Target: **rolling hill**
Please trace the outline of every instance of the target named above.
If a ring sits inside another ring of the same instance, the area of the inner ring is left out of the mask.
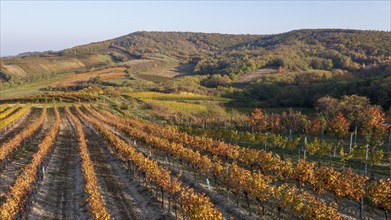
[[[274,35],[240,35],[209,33],[175,32],[136,32],[109,40],[92,43],[58,51],[24,53],[19,56],[0,58],[0,91],[28,84],[42,82],[38,89],[42,89],[54,80],[63,80],[65,76],[69,78],[77,78],[69,75],[82,73],[86,75],[100,76],[90,72],[114,68],[122,68],[128,72],[128,79],[140,79],[142,83],[127,83],[132,86],[161,91],[178,91],[219,94],[238,97],[250,97],[255,100],[268,100],[266,104],[272,106],[311,106],[319,96],[328,95],[340,96],[346,94],[356,94],[367,95],[377,103],[387,108],[390,104],[387,86],[383,86],[384,82],[388,82],[391,71],[391,32],[335,29],[302,29]],[[317,91],[315,95],[292,103],[292,94],[308,94],[308,91]],[[192,76],[195,83],[183,83],[190,86],[177,85],[180,79],[168,80],[182,76],[188,77],[182,83]],[[385,89],[385,98],[377,97],[376,87]],[[110,85],[114,82],[126,82],[118,78],[104,85]],[[229,87],[240,88],[235,92],[224,90]],[[217,93],[206,88],[219,88]],[[290,88],[285,92],[281,92],[282,88]],[[329,91],[330,86],[335,88]],[[341,93],[342,89],[348,91]]]
[[[300,30],[274,35],[243,35],[213,34],[182,32],[137,32],[114,39],[75,47],[56,52],[28,53],[15,57],[1,59],[1,78],[2,82],[14,81],[33,80],[38,77],[68,72],[81,71],[115,65],[130,59],[145,59],[162,55],[183,60],[191,60],[197,64],[196,72],[201,74],[218,72],[224,74],[250,72],[268,65],[282,66],[292,69],[328,69],[335,68],[357,69],[361,66],[376,63],[389,63],[391,54],[391,33],[387,32],[331,29]]]

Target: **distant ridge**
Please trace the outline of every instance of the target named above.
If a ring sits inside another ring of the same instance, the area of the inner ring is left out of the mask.
[[[341,29],[300,29],[278,34],[263,35],[239,34],[202,33],[188,32],[153,32],[141,31],[132,33],[112,39],[78,46],[58,51],[36,52],[26,52],[13,57],[0,58],[0,81],[6,82],[11,81],[17,82],[65,72],[84,71],[94,68],[117,65],[128,60],[137,59],[160,59],[165,57],[195,63],[195,74],[242,74],[269,66],[278,66],[297,71],[313,69],[329,70],[335,68],[353,71],[375,64],[389,65],[391,58],[391,32],[381,31],[372,31]]]

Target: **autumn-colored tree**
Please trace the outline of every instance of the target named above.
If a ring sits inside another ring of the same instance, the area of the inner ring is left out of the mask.
[[[342,173],[338,172],[332,168],[324,166],[320,166],[315,170],[314,174],[314,178],[312,179],[312,183],[316,193],[321,194],[325,193],[327,189],[328,190],[334,193],[334,192],[338,185],[338,179],[340,178],[341,174]]]
[[[341,110],[347,118],[349,120],[352,122],[361,122],[363,119],[363,115],[362,113],[371,106],[369,98],[367,97],[355,95],[350,95],[352,96],[342,96],[339,103]]]
[[[339,99],[327,96],[320,98],[317,102],[317,109],[327,118],[332,118],[336,116],[340,112],[342,112],[348,120],[355,123],[356,125],[363,120],[362,113],[371,106],[369,99],[367,97],[355,95],[349,96],[343,96]]]
[[[282,116],[281,114],[282,124],[285,128],[285,129],[290,130],[294,132],[298,132],[305,133],[307,126],[308,122],[308,118],[300,112],[296,112],[291,107],[288,111],[288,113],[283,112]]]
[[[270,196],[268,192],[267,187],[270,182],[270,178],[267,177],[262,175],[260,172],[258,172],[254,174],[253,182],[252,180],[249,184],[253,184],[252,188],[256,189],[258,189],[254,191],[252,196],[256,198],[255,199],[258,203],[262,210],[263,215],[265,215],[265,208],[264,204],[267,202],[270,197]]]
[[[268,123],[267,117],[262,111],[260,108],[256,108],[251,114],[250,122],[253,127],[258,131],[264,131],[267,129]]]
[[[315,118],[311,120],[309,126],[308,130],[308,134],[310,134],[312,136],[319,136],[322,130],[321,120],[319,118]]]
[[[390,179],[391,177],[391,154],[389,154],[388,158],[388,162],[390,170]]]
[[[328,119],[333,118],[340,110],[341,109],[337,98],[326,96],[321,98],[317,101],[316,108],[319,111]]]
[[[268,121],[268,125],[270,126],[268,126],[271,132],[276,133],[280,132],[282,130],[281,119],[280,115],[276,113],[271,114],[268,118],[269,119]]]
[[[334,158],[336,155],[336,151],[339,145],[343,144],[343,137],[344,137],[348,134],[349,124],[348,120],[347,120],[342,112],[340,112],[330,121],[328,129],[329,133],[337,139],[337,140],[334,147]]]
[[[370,161],[372,165],[376,163],[379,159],[378,156],[383,153],[377,150],[378,147],[382,146],[384,143],[384,139],[387,133],[390,126],[385,124],[385,113],[381,111],[378,107],[373,107],[368,109],[365,113],[365,119],[362,124],[361,133],[366,143],[369,147],[369,151]]]

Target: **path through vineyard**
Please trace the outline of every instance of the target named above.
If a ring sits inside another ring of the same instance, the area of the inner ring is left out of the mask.
[[[32,206],[27,218],[36,219],[48,218],[53,219],[70,219],[74,218],[79,219],[87,219],[85,203],[87,196],[83,188],[85,183],[83,179],[81,167],[81,158],[79,154],[77,138],[74,130],[67,119],[63,118],[59,133],[56,141],[54,150],[48,163],[44,175],[43,180],[38,188],[35,198],[32,199]],[[63,111],[61,115],[65,115]]]
[[[273,213],[266,211],[266,215],[262,217],[254,213],[250,216],[248,210],[240,206],[237,206],[233,199],[229,200],[226,196],[224,196],[217,191],[215,185],[209,190],[206,184],[206,180],[195,180],[192,172],[183,169],[177,168],[181,166],[178,162],[174,162],[175,165],[168,163],[164,156],[159,156],[159,154],[155,154],[155,152],[150,154],[150,148],[144,144],[138,143],[136,148],[146,156],[150,156],[160,164],[169,169],[174,176],[181,173],[180,180],[184,186],[188,186],[194,189],[199,193],[203,193],[208,196],[215,205],[222,213],[225,219],[229,219],[233,217],[236,219],[264,219],[276,217]],[[103,124],[107,127],[117,135],[123,140],[128,143],[134,142],[125,134],[112,126],[111,126],[106,123]],[[279,216],[283,219],[288,219],[288,216]]]
[[[27,219],[88,219],[89,212],[86,200],[88,196],[84,190],[85,181],[84,180],[81,167],[81,158],[79,152],[79,148],[75,129],[66,116],[65,112],[61,110],[62,121],[53,152],[49,157],[42,180],[39,184],[35,193],[30,200],[31,205],[27,215]],[[126,171],[126,167],[124,163],[116,159],[110,152],[102,137],[97,134],[94,129],[84,123],[83,129],[85,133],[89,152],[97,174],[99,186],[106,203],[111,216],[117,219],[170,219],[161,208],[160,204],[138,182],[133,180],[130,172]],[[9,177],[9,184],[2,184],[2,188],[7,189],[13,182],[16,177],[16,173]],[[44,124],[45,129],[40,132],[41,137],[45,134],[48,129],[48,120]],[[9,168],[4,172],[8,177],[12,173]],[[38,139],[34,138],[34,145],[37,145],[42,138]],[[54,121],[52,112],[50,112],[50,122]],[[24,154],[25,163],[29,162]],[[30,121],[33,121],[34,118],[29,117]]]
[[[260,209],[243,198],[234,197],[235,190],[230,189],[229,194],[227,184],[218,186],[212,176],[207,176],[204,168],[199,171],[194,168],[191,160],[185,160],[186,156],[170,157],[167,149],[176,149],[174,144],[164,148],[155,146],[159,139],[146,139],[157,134],[153,131],[159,127],[145,128],[145,135],[141,126],[134,122],[127,127],[135,129],[130,132],[103,118],[106,112],[96,114],[85,106],[80,109],[76,106],[72,108],[59,108],[61,120],[58,133],[50,133],[53,127],[57,131],[59,119],[55,119],[55,111],[57,117],[57,107],[49,108],[43,124],[31,138],[24,140],[20,146],[9,156],[4,168],[0,173],[0,207],[4,203],[3,207],[11,207],[9,196],[17,194],[15,180],[27,179],[29,166],[39,159],[35,155],[40,155],[41,149],[48,149],[45,156],[36,167],[39,167],[35,181],[25,185],[29,187],[29,191],[23,199],[24,204],[17,213],[17,219],[88,219],[96,217],[94,210],[107,210],[111,219],[174,219],[179,206],[183,210],[186,205],[195,203],[182,203],[182,206],[174,205],[161,188],[151,185],[145,173],[153,173],[157,170],[152,163],[145,163],[146,160],[155,161],[158,166],[166,170],[166,176],[173,179],[179,175],[179,180],[183,189],[189,187],[196,193],[207,196],[221,214],[219,218],[228,219],[232,217],[236,219],[291,219],[290,211],[277,211],[275,204],[279,205],[280,199],[264,204],[264,214],[260,213]],[[9,132],[0,140],[4,141],[14,136],[36,121],[41,113],[40,109],[34,108],[26,118],[21,120],[10,128]],[[341,197],[338,214],[346,219],[357,219],[359,214],[358,203]],[[365,207],[364,212],[366,219],[381,219],[382,214],[380,209]],[[132,163],[138,159],[148,166],[153,168],[152,172],[144,172]],[[335,201],[335,196],[329,192],[318,197],[330,204]],[[45,148],[46,138],[43,142],[45,136],[52,137],[54,142],[50,142],[51,149]],[[92,181],[92,188],[99,191],[98,197],[92,197],[89,185]],[[96,206],[91,205],[92,198],[98,198],[102,200],[101,205]],[[135,153],[127,150],[124,155],[117,152],[134,147]],[[126,153],[130,155],[141,155],[132,158],[130,163]],[[305,186],[301,189],[311,193],[311,188]],[[240,175],[232,165],[232,171],[235,175]],[[229,172],[225,167],[221,168],[222,173]],[[85,161],[91,161],[89,167],[85,166]],[[209,158],[210,154],[200,153]],[[236,177],[229,177],[230,182]],[[192,150],[186,152],[191,155]],[[207,166],[207,162],[200,162]],[[191,205],[196,208],[202,206]],[[13,193],[8,194],[11,188]],[[92,172],[94,179],[90,178]],[[251,217],[248,210],[252,212]],[[177,197],[182,199],[186,197]]]
[[[86,137],[89,153],[94,164],[102,194],[107,204],[108,209],[111,215],[118,219],[169,219],[156,201],[139,183],[132,179],[132,174],[126,170],[125,164],[112,155],[104,139],[89,125],[83,122],[83,128]]]
[[[214,187],[210,190],[208,189],[206,184],[200,184],[199,181],[201,180],[195,181],[195,180],[191,172],[176,168],[181,165],[175,161],[175,166],[167,162],[164,157],[160,157],[154,153],[150,155],[149,147],[144,145],[145,144],[138,143],[138,150],[146,156],[150,156],[160,164],[169,169],[174,176],[182,172],[180,179],[185,186],[189,186],[194,189],[198,192],[206,194],[221,212],[222,210],[223,216],[227,219],[233,217],[236,219],[258,219],[261,217],[253,213],[250,217],[247,210],[241,207],[236,206],[233,200],[229,200],[224,196],[218,193],[214,188]],[[119,131],[113,127],[107,124],[104,124],[111,130],[122,139],[126,142],[130,143],[133,141],[123,133]]]
[[[25,166],[31,162],[33,154],[37,151],[37,147],[40,142],[44,137],[46,133],[49,129],[51,124],[54,120],[54,114],[50,111],[48,111],[46,118],[42,126],[33,138],[31,138],[23,142],[21,146],[14,152],[12,157],[13,159],[7,162],[4,170],[0,172],[0,196],[6,194],[11,186],[14,184],[16,178],[22,171]],[[22,130],[26,126],[36,120],[39,116],[40,112],[34,112],[26,121],[21,123],[21,125],[12,130],[7,136],[12,137]],[[4,202],[2,197],[0,199],[0,205]]]

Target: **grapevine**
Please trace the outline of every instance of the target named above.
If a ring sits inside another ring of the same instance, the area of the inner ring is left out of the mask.
[[[314,205],[301,205],[299,210],[294,209],[283,202],[285,198],[272,193],[274,188],[269,185],[265,186],[258,180],[264,178],[265,183],[267,183],[267,177],[263,177],[262,173],[253,173],[234,164],[229,164],[222,167],[223,170],[228,170],[231,172],[214,172],[213,175],[218,177],[222,184],[233,191],[232,192],[238,197],[243,194],[247,201],[250,195],[257,191],[265,192],[266,195],[270,195],[267,199],[275,199],[286,208],[294,212],[299,216],[303,212],[308,209],[314,209]],[[151,136],[144,132],[133,129],[129,126],[124,125],[117,121],[107,119],[91,112],[95,117],[124,131],[131,136],[144,142],[148,145],[156,148],[161,151],[166,152],[171,156],[175,158],[180,158],[189,164],[193,164],[193,169],[198,171],[206,175],[212,176],[211,171],[218,170],[222,170],[218,167],[214,167],[216,163],[218,166],[222,163],[218,160],[212,162],[207,156],[201,156],[200,153],[184,147],[180,144],[174,143],[170,143],[166,140],[157,137]],[[336,208],[328,205],[320,200],[317,204],[319,209],[328,209],[329,216],[326,217],[329,219],[337,219],[341,217],[337,214]],[[297,200],[304,200],[303,195],[299,194],[295,187],[289,188],[295,192],[292,196]],[[320,214],[325,215],[325,212]]]
[[[45,119],[46,115],[47,109],[46,105],[44,105],[42,112],[39,118],[33,123],[25,128],[19,133],[8,141],[4,143],[0,146],[0,164],[4,164],[5,161],[18,146],[25,140],[32,136],[42,125]]]
[[[19,104],[15,104],[15,105],[11,107],[4,111],[5,112],[0,113],[0,120],[2,120],[6,118],[18,109],[19,109],[20,105],[19,107]]]
[[[43,141],[39,144],[37,152],[33,156],[32,162],[26,166],[21,174],[17,178],[14,185],[11,187],[10,191],[6,196],[6,201],[0,208],[0,215],[1,219],[14,219],[23,208],[25,204],[37,181],[39,172],[41,167],[45,161],[46,158],[52,149],[55,140],[59,131],[61,122],[60,115],[55,104],[54,106],[55,114],[56,118],[55,122],[52,128],[46,135]]]
[[[27,104],[29,105],[26,105],[20,110],[8,117],[0,121],[0,130],[4,128],[10,124],[11,123],[17,120],[23,115],[31,109],[31,105]]]
[[[85,189],[89,196],[88,201],[95,219],[110,219],[110,213],[106,210],[105,206],[105,202],[99,190],[96,174],[95,173],[93,164],[88,153],[87,145],[82,127],[80,120],[73,115],[70,111],[68,106],[65,105],[65,110],[67,114],[75,126],[76,127],[79,144],[80,150],[80,154],[82,158],[82,165],[83,173],[86,183]]]
[[[145,174],[147,180],[160,187],[162,191],[167,192],[170,197],[176,197],[184,211],[185,215],[193,219],[222,219],[222,214],[214,207],[209,198],[202,194],[195,193],[187,188],[181,187],[181,183],[177,179],[170,176],[170,171],[167,170],[158,165],[157,162],[146,157],[142,154],[136,151],[134,147],[125,143],[104,126],[97,121],[89,117],[82,112],[80,110],[77,106],[75,106],[76,110],[81,117],[93,125],[106,139],[112,146],[119,157],[121,159],[125,161],[130,161],[137,169]]]
[[[365,193],[357,193],[362,192],[366,189],[368,179],[364,176],[356,174],[350,175],[351,179],[344,178],[339,180],[340,182],[333,187],[331,187],[326,183],[331,181],[335,177],[326,173],[322,176],[312,174],[326,170],[337,175],[344,176],[346,172],[340,172],[324,166],[316,167],[309,162],[302,160],[295,166],[288,160],[282,160],[279,156],[275,156],[270,152],[266,152],[262,150],[250,149],[242,148],[237,145],[228,144],[221,141],[215,141],[211,138],[192,136],[185,133],[178,132],[172,129],[165,129],[157,124],[145,123],[138,120],[124,119],[94,107],[95,110],[105,117],[100,117],[100,119],[112,124],[116,121],[116,126],[130,135],[140,136],[142,134],[141,129],[147,137],[151,135],[172,141],[175,143],[197,150],[203,154],[211,153],[213,155],[223,159],[229,158],[234,162],[239,162],[245,166],[250,166],[251,170],[255,169],[266,175],[284,179],[289,178],[296,179],[301,186],[306,183],[312,185],[318,193],[324,193],[327,189],[339,198],[341,194],[342,186],[350,185],[351,182],[355,182],[352,189],[345,192],[343,196],[357,200],[357,195],[365,196]],[[293,143],[297,149],[298,140],[287,140],[280,138],[276,138],[272,135],[270,136],[276,144],[288,146]],[[315,140],[314,145],[323,145],[329,147],[326,143]],[[304,171],[301,167],[312,168]],[[306,172],[299,175],[299,170]],[[92,114],[94,113],[88,108],[85,108]],[[324,178],[329,178],[329,180],[324,180]],[[142,140],[147,142],[147,139]],[[98,117],[100,115],[94,114]]]
[[[0,106],[0,113],[7,109],[8,107],[9,109],[9,105],[6,105],[4,104]]]

